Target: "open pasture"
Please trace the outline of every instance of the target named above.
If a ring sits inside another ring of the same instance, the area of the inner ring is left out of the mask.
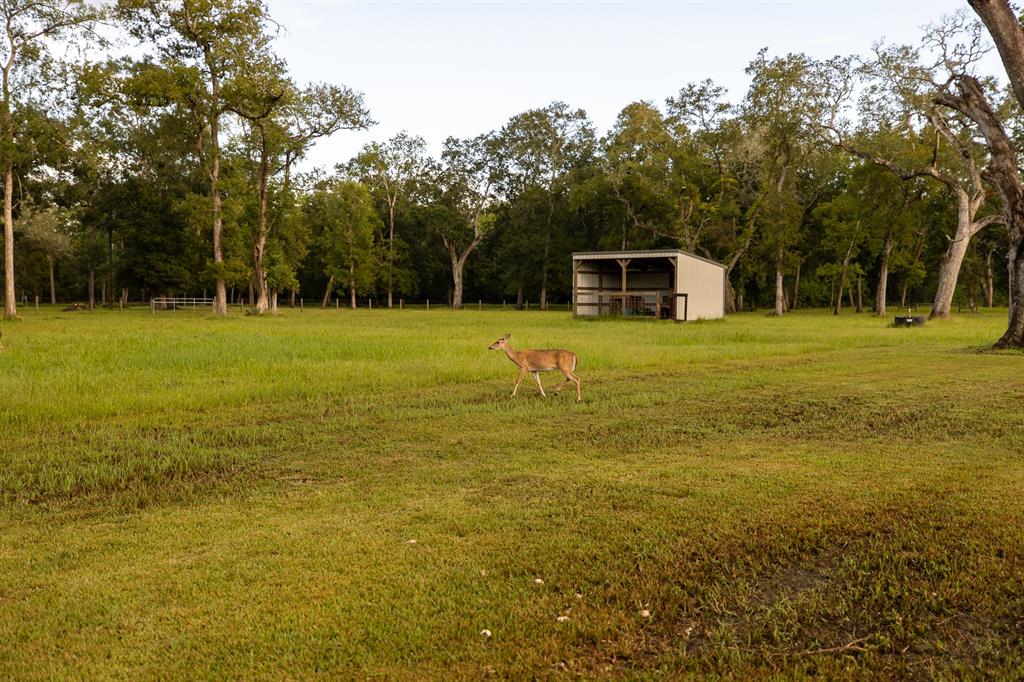
[[[3,328],[0,394],[0,678],[304,678],[323,671],[335,676],[396,678],[504,676],[802,675],[947,677],[1024,675],[1024,428],[1022,355],[978,353],[1005,329],[1005,311],[959,316],[918,329],[894,329],[867,315],[800,312],[778,319],[748,313],[709,323],[573,322],[566,313],[495,311],[292,311],[272,319],[142,311],[70,313],[47,307]],[[584,403],[576,405],[571,389],[543,400],[529,377],[510,401],[515,366],[486,347],[507,330],[515,347],[566,347],[578,353]]]

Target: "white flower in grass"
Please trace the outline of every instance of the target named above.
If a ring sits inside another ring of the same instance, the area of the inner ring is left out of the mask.
[[[651,614],[650,610],[646,609],[643,609],[639,611],[639,613],[640,617],[645,618],[650,618]]]
[[[483,629],[480,633],[482,637],[486,639],[492,637],[492,632],[488,629]]]
[[[417,542],[417,540],[415,539],[410,539],[406,541],[405,544],[411,545],[415,545]]]
[[[566,622],[570,620],[569,616],[563,615],[556,617],[556,621],[559,623],[563,623]]]
[[[543,585],[544,583],[543,579],[539,578],[535,578],[533,582],[538,585]]]

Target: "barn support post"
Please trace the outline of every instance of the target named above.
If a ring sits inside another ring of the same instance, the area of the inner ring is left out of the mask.
[[[574,259],[573,264],[573,282],[572,305],[572,318],[576,319],[578,316],[577,300],[578,296],[578,289],[579,261]]]
[[[627,277],[627,272],[631,259],[616,259],[621,269],[621,288],[620,286],[622,297],[620,303],[620,313],[624,315],[626,307]]]

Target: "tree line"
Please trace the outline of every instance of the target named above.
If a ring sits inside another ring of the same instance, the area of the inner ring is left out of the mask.
[[[726,311],[765,308],[779,315],[806,305],[886,314],[887,307],[929,302],[932,317],[947,317],[955,307],[1010,305],[1010,321],[1001,345],[1024,345],[1024,199],[1017,162],[1024,83],[1024,30],[1007,2],[970,0],[977,16],[961,11],[926,28],[918,45],[875,44],[869,56],[816,60],[804,54],[755,54],[746,69],[751,85],[738,101],[710,80],[685,84],[662,101],[629,102],[608,131],[598,131],[586,112],[559,101],[522,112],[495,129],[470,138],[448,138],[435,158],[422,138],[409,131],[365,146],[354,158],[309,171],[302,162],[318,139],[375,125],[364,95],[340,84],[296,82],[274,47],[279,28],[260,0],[124,0],[104,6],[77,0],[2,0],[0,14],[8,29],[0,53],[0,159],[4,176],[5,317],[15,317],[19,300],[42,296],[97,304],[162,295],[211,293],[218,314],[240,299],[261,314],[303,296],[327,304],[337,295],[353,308],[368,297],[390,307],[401,298],[442,300],[459,309],[467,298],[532,302],[541,309],[571,298],[571,251],[673,247],[714,259],[726,265]],[[1011,88],[977,72],[992,36],[1007,67]]]

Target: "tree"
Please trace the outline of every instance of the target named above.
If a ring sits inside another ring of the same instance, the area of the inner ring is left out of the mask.
[[[1024,190],[1015,151],[1001,123],[989,105],[977,80],[968,74],[958,74],[955,80],[957,94],[943,92],[942,104],[962,110],[976,122],[985,137],[991,157],[991,176],[1002,198],[1003,216],[1008,235],[1007,255],[1009,279],[1009,321],[1007,330],[997,343],[997,347],[1024,347]],[[996,45],[1018,103],[1024,107],[1024,30],[1009,3],[1004,0],[969,0],[969,4],[986,26]]]
[[[815,150],[808,123],[816,117],[815,100],[806,97],[811,71],[811,61],[803,54],[792,54],[782,57],[768,58],[766,49],[762,49],[746,69],[752,81],[743,105],[743,114],[752,132],[760,138],[763,150],[760,188],[759,211],[762,221],[761,242],[774,262],[775,284],[774,314],[781,315],[787,310],[784,277],[787,253],[797,239],[802,222],[819,198],[822,183],[827,183],[831,178],[813,172],[801,174],[813,161]]]
[[[179,86],[172,92],[192,114],[197,149],[203,154],[209,180],[213,251],[213,272],[216,283],[214,310],[218,315],[227,315],[227,292],[223,240],[223,199],[221,185],[222,156],[221,145],[222,118],[233,108],[234,98],[246,90],[247,81],[258,75],[260,66],[267,64],[270,40],[267,10],[260,0],[120,0],[121,13],[130,23],[132,33],[156,46],[164,67],[176,77]]]
[[[372,199],[366,187],[357,182],[329,180],[321,184],[307,200],[304,213],[321,251],[328,281],[325,297],[325,303],[336,285],[349,291],[351,308],[357,308],[357,294],[369,291],[376,279],[376,263],[374,247],[374,234],[382,225],[374,207]]]
[[[316,84],[302,91],[284,77],[282,62],[272,60],[244,83],[245,91],[235,96],[238,100],[230,109],[244,119],[248,128],[248,146],[253,162],[257,200],[256,230],[252,242],[253,265],[257,291],[255,310],[261,314],[277,304],[270,299],[270,286],[264,264],[268,240],[273,224],[269,216],[272,179],[279,178],[279,186],[275,193],[281,202],[291,201],[291,167],[316,139],[327,137],[342,129],[365,128],[371,123],[360,94],[342,86]],[[287,208],[279,206],[279,213]]]
[[[51,304],[57,304],[55,269],[56,262],[71,255],[73,246],[72,241],[67,229],[66,218],[59,210],[53,207],[37,207],[30,205],[24,205],[21,212],[19,233],[28,241],[29,245],[44,255],[48,265],[50,300]]]
[[[33,157],[32,135],[26,135],[27,117],[31,108],[29,101],[34,90],[54,84],[48,83],[46,63],[49,59],[48,48],[74,33],[89,29],[101,15],[101,11],[82,0],[4,0],[0,5],[0,19],[5,27],[0,44],[0,160],[4,177],[4,222],[5,320],[16,317],[15,267],[14,258],[14,191],[16,166],[31,164]]]
[[[435,174],[437,193],[434,199],[433,225],[441,239],[450,259],[452,282],[452,307],[460,310],[463,306],[464,267],[469,257],[485,238],[493,232],[496,216],[488,211],[494,200],[496,190],[503,177],[503,162],[500,151],[500,141],[492,132],[469,139],[448,138],[445,142],[440,165]]]
[[[566,191],[566,181],[569,171],[592,153],[595,137],[591,123],[582,109],[573,110],[564,102],[554,102],[546,107],[527,111],[512,117],[501,132],[502,140],[507,152],[512,188],[512,192],[526,193],[535,188],[543,192],[546,200],[543,216],[539,221],[541,227],[537,247],[541,253],[539,261],[541,269],[539,303],[541,311],[547,309],[555,212],[557,203]]]
[[[602,143],[604,173],[608,187],[620,208],[618,219],[618,248],[623,249],[651,244],[660,238],[673,239],[673,202],[669,186],[672,140],[661,112],[650,102],[633,102],[620,112],[612,129]],[[635,244],[636,239],[645,239],[643,244]]]
[[[939,71],[953,65],[942,61],[934,67],[924,66],[919,50],[906,46],[878,46],[875,59],[865,64],[861,71],[868,86],[860,107],[866,115],[862,120],[873,122],[878,132],[862,129],[856,139],[852,139],[839,120],[839,110],[850,93],[850,89],[835,94],[829,104],[828,120],[819,125],[832,145],[885,168],[906,182],[924,178],[940,183],[955,198],[957,206],[957,226],[940,265],[939,276],[930,318],[949,318],[960,269],[971,240],[980,230],[1002,219],[996,214],[980,215],[990,192],[984,178],[984,151],[975,141],[975,132],[968,117],[942,103],[950,82],[943,80]],[[826,84],[849,83],[848,63],[826,65],[818,82],[823,92],[835,92]],[[971,52],[963,57],[965,66],[977,59],[976,53]]]
[[[399,278],[401,243],[396,241],[396,210],[400,202],[408,201],[417,184],[421,180],[427,164],[426,144],[423,138],[411,135],[403,131],[384,143],[375,142],[368,145],[349,163],[349,172],[362,180],[387,208],[387,234],[381,260],[382,275],[387,293],[387,304],[390,309],[393,305],[393,295],[396,282]]]

